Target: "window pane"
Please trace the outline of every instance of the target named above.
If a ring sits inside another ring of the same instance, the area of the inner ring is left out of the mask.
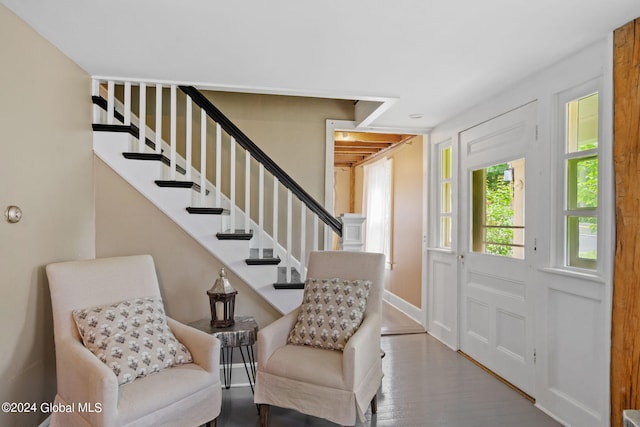
[[[451,147],[447,147],[441,151],[441,179],[451,179]]]
[[[441,209],[440,207],[442,213],[451,213],[452,206],[451,201],[451,182],[446,182],[441,184]]]
[[[440,246],[442,247],[451,248],[451,217],[447,216],[440,217]]]
[[[568,262],[570,266],[586,268],[595,268],[595,263],[597,259],[597,217],[579,216],[567,216],[568,258]]]
[[[598,194],[598,159],[596,155],[591,157],[570,159],[567,162],[567,167],[568,175],[567,179],[568,187],[567,191],[568,199],[567,203],[568,209],[596,208],[598,204],[597,202]]]
[[[472,242],[473,246],[472,251],[524,259],[524,158],[507,163],[504,163],[473,171]]]
[[[372,164],[365,166],[364,174],[365,206],[366,211],[365,232],[365,251],[384,253],[387,267],[389,267],[391,260],[390,246],[392,229],[391,226],[391,195],[392,159],[382,159]]]
[[[567,131],[567,152],[577,152],[597,148],[598,144],[598,93],[597,93],[566,103],[567,119],[566,127]]]

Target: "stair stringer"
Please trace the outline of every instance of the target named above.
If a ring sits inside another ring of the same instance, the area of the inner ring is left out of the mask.
[[[215,235],[217,231],[223,231],[224,221],[221,215],[197,215],[189,214],[186,209],[189,206],[196,206],[200,196],[195,190],[182,188],[160,188],[155,183],[155,179],[167,179],[170,169],[160,162],[130,160],[123,157],[122,152],[131,151],[130,142],[132,137],[126,133],[103,132],[94,132],[93,143],[94,153],[113,170],[173,221],[210,253],[255,291],[280,313],[285,314],[297,307],[302,301],[302,290],[277,290],[272,286],[277,280],[277,267],[270,265],[247,265],[245,261],[249,253],[251,245],[250,241],[228,241],[218,240]],[[264,242],[271,241],[271,237],[264,233],[262,237]],[[208,182],[207,187],[212,192],[206,197],[211,197],[215,190]],[[251,225],[255,233],[258,229],[253,221]]]

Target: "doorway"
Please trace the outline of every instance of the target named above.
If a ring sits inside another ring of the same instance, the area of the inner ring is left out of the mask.
[[[527,201],[527,177],[526,156],[528,147],[535,141],[536,106],[534,102],[471,128],[460,133],[460,182],[459,241],[460,319],[459,323],[460,350],[528,394],[534,395],[535,365],[533,320],[534,306],[529,288],[527,258],[531,257],[533,249],[525,244],[527,212],[531,206]]]
[[[424,215],[423,200],[423,164],[424,140],[422,136],[402,132],[386,133],[350,128],[348,123],[342,122],[338,125],[328,122],[327,139],[327,164],[333,164],[332,173],[325,181],[330,192],[326,196],[333,206],[333,212],[337,216],[343,213],[358,213],[366,215],[366,206],[364,202],[365,188],[365,169],[371,165],[384,160],[385,164],[390,165],[391,183],[391,210],[390,255],[385,272],[385,299],[425,327],[422,312],[423,287],[422,244]]]

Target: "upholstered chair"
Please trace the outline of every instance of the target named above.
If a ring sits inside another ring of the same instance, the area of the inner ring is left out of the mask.
[[[371,404],[372,413],[376,412],[376,394],[381,384],[382,368],[380,353],[381,335],[381,312],[384,266],[384,255],[376,253],[333,251],[311,253],[309,257],[305,297],[313,280],[327,279],[327,298],[331,298],[335,283],[345,283],[349,281],[370,281],[371,286],[361,324],[341,350],[321,348],[311,345],[300,345],[288,343],[288,338],[292,329],[296,328],[300,313],[308,310],[304,304],[258,332],[258,343],[257,372],[254,401],[260,408],[261,427],[268,425],[269,405],[291,409],[347,426],[355,425],[357,417],[364,422],[366,409]],[[330,317],[324,314],[323,323],[325,331]],[[324,310],[334,302],[324,305]],[[319,320],[316,313],[314,320]]]
[[[52,414],[51,427],[91,426],[95,427],[136,426],[178,426],[195,427],[203,424],[214,425],[221,409],[221,389],[219,367],[220,344],[216,338],[163,316],[175,338],[190,351],[193,362],[170,367],[136,379],[129,383],[120,384],[114,371],[84,346],[72,314],[74,310],[116,303],[143,297],[161,297],[153,259],[146,255],[49,264],[46,268],[51,292],[57,375],[57,392],[54,404],[73,409],[69,412],[56,412]]]

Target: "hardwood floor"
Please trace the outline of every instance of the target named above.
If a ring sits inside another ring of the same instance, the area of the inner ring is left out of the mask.
[[[404,427],[416,426],[425,427],[496,427],[507,426],[530,427],[560,426],[554,420],[533,406],[531,402],[459,354],[451,350],[427,334],[418,334],[382,336],[382,346],[387,355],[383,360],[384,379],[378,394],[378,413],[373,416],[367,410],[365,423],[357,426]],[[259,425],[259,418],[249,387],[239,387],[223,391],[222,411],[217,423],[217,427],[242,427]],[[270,427],[335,426],[335,424],[317,418],[306,416],[291,410],[273,407],[270,412]]]
[[[383,301],[382,312],[382,322],[381,333],[383,336],[390,335],[416,333],[424,333],[425,331],[424,327],[406,315],[386,301]]]

